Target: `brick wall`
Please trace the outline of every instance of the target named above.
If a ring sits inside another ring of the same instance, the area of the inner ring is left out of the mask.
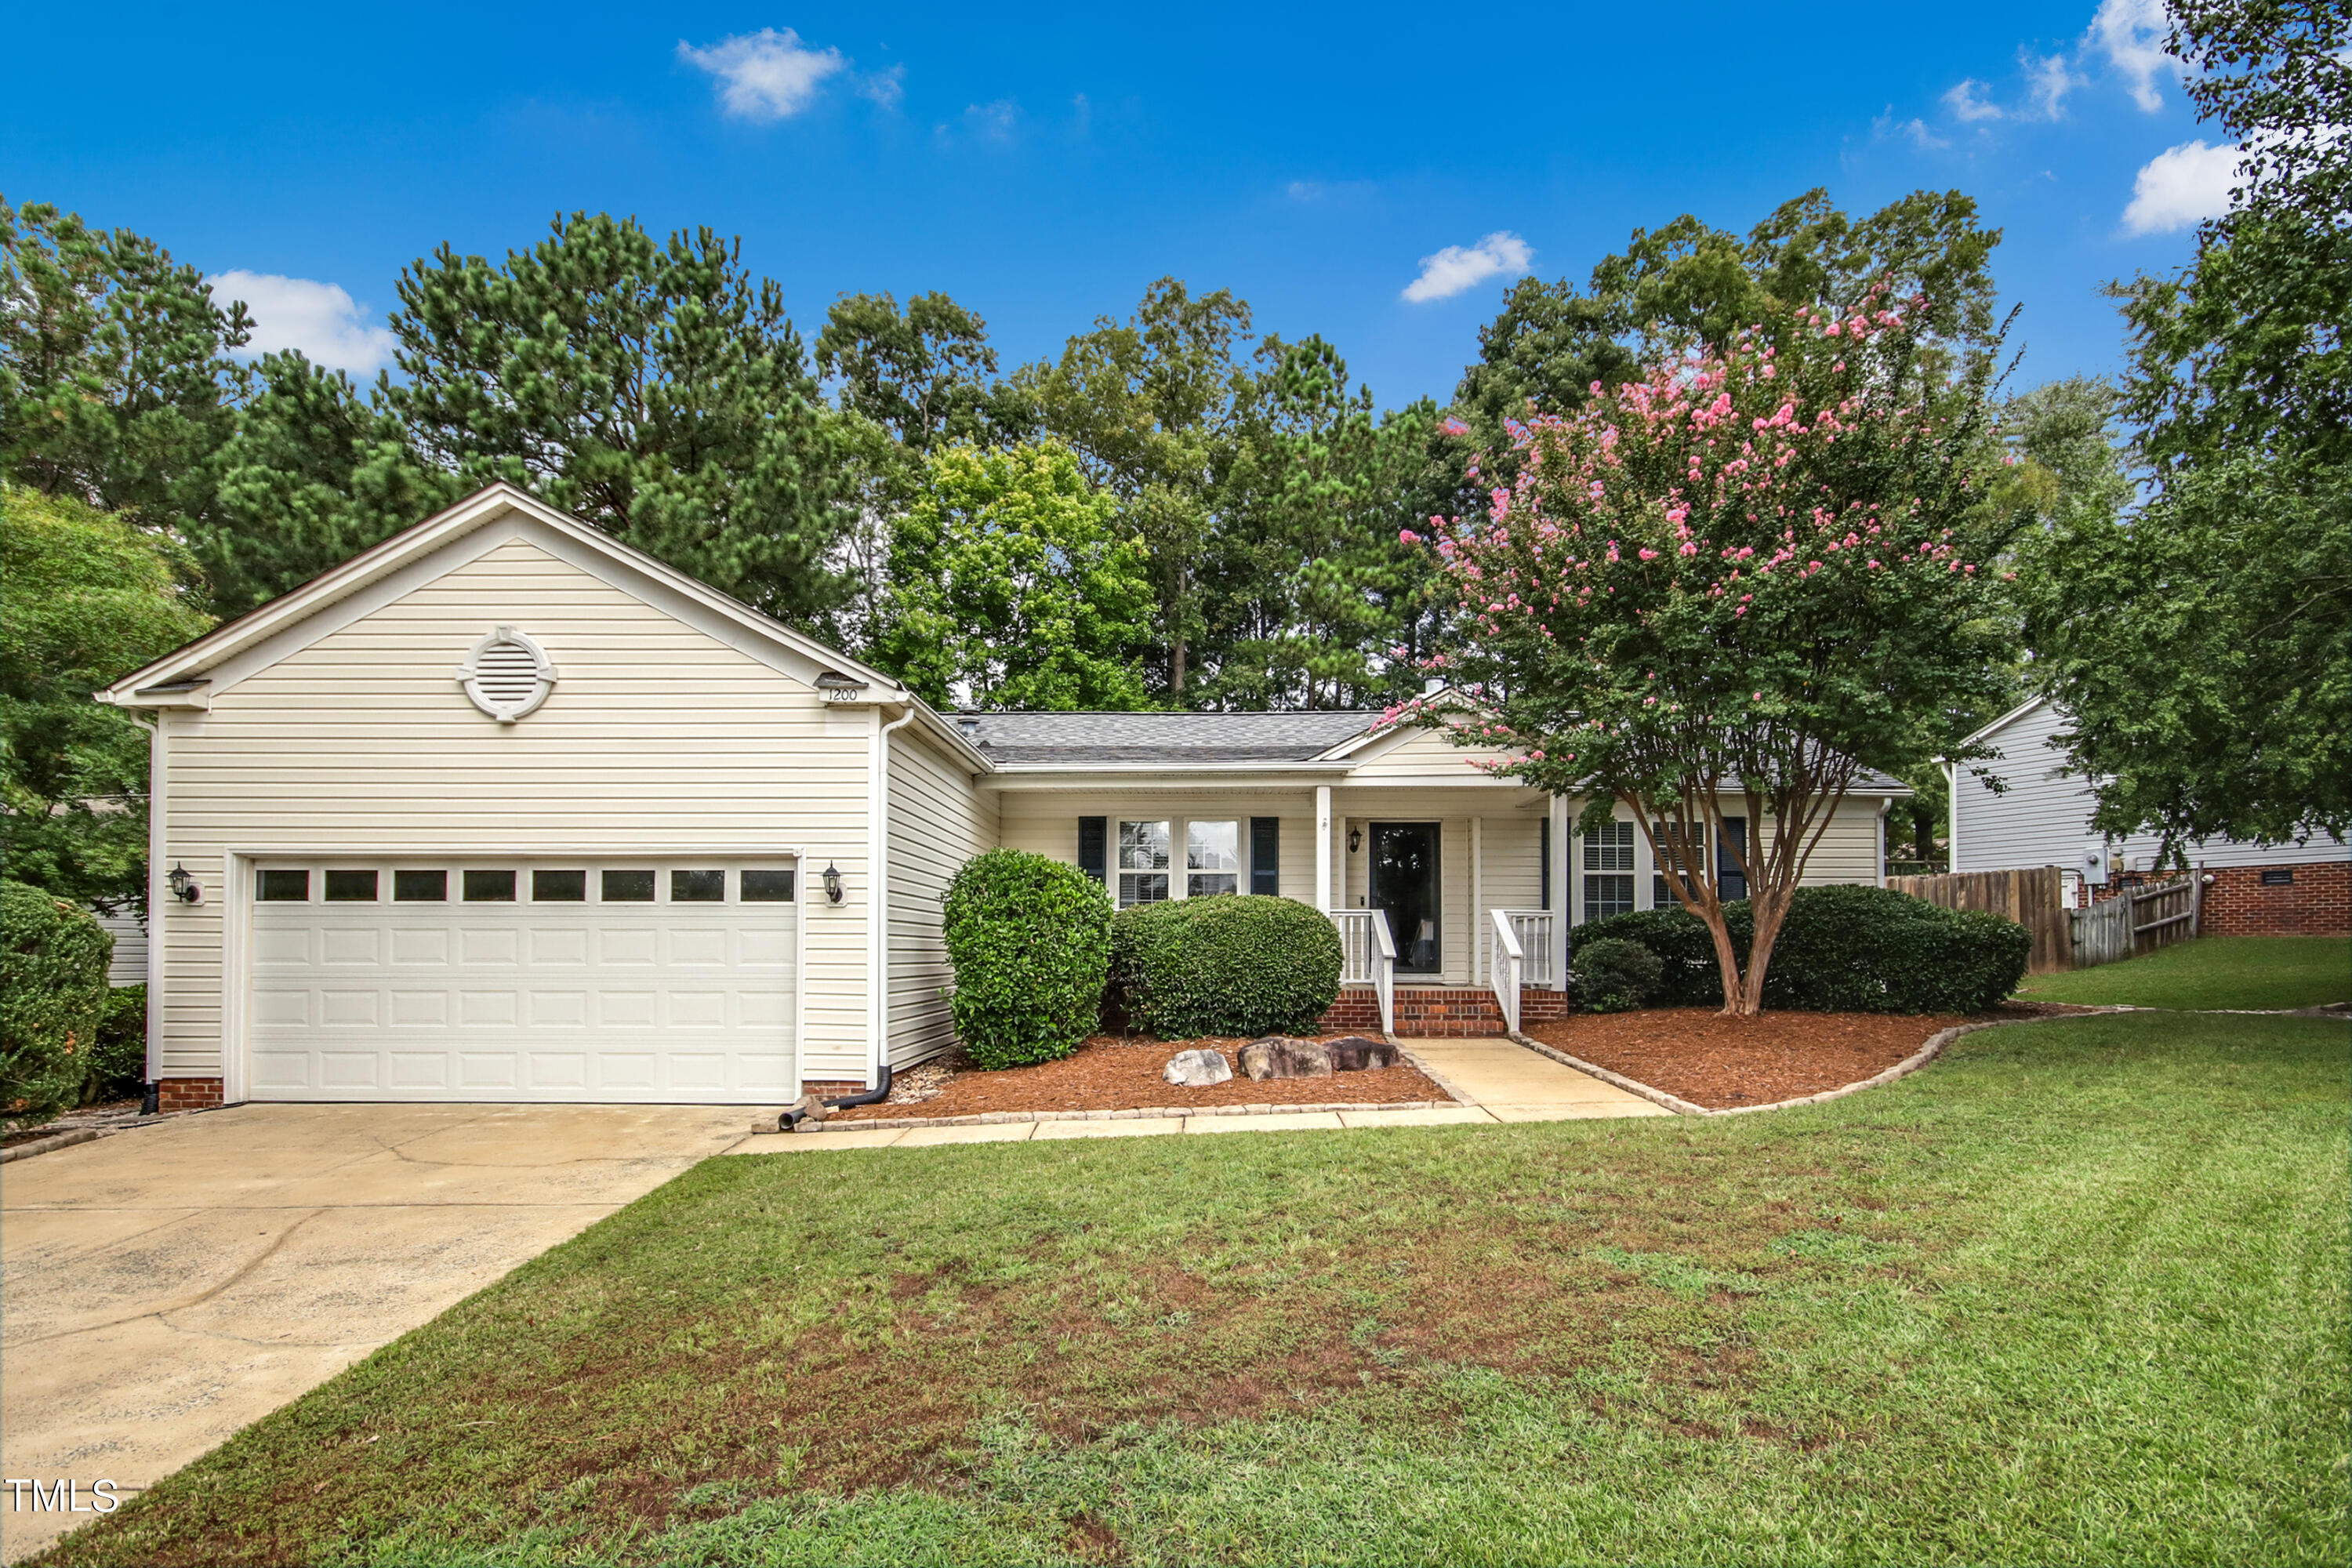
[[[2260,867],[2218,868],[2207,872],[2215,879],[2203,889],[2200,931],[2207,935],[2352,935],[2352,862],[2335,860],[2298,864],[2290,868],[2294,881],[2286,885],[2263,885]]]
[[[1406,1037],[1478,1037],[1502,1035],[1506,1024],[1491,989],[1400,987],[1394,993],[1395,1032]],[[1318,1022],[1319,1032],[1377,1032],[1381,1026],[1377,993],[1370,987],[1349,987]],[[1522,1025],[1559,1019],[1569,1016],[1566,993],[1523,987],[1520,1005]]]
[[[170,1078],[157,1080],[158,1108],[161,1111],[186,1110],[217,1107],[224,1103],[224,1080],[219,1078]]]

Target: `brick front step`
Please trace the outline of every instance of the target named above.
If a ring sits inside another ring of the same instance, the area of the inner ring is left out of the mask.
[[[1499,1005],[1491,989],[1463,987],[1399,987],[1394,992],[1394,1028],[1400,1036],[1422,1037],[1478,1037],[1502,1034],[1506,1024]],[[1377,992],[1369,987],[1348,987],[1318,1022],[1319,1032],[1377,1031],[1381,1026]],[[1521,1025],[1560,1019],[1568,1016],[1568,998],[1563,992],[1523,987],[1520,999]]]

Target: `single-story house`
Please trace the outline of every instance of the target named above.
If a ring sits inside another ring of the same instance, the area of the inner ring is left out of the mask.
[[[1081,865],[1122,905],[1235,891],[1281,894],[1328,910],[1345,936],[1349,981],[1333,1022],[1412,1033],[1490,1032],[1517,1011],[1559,1007],[1568,923],[1664,901],[1644,839],[1623,812],[1607,834],[1570,835],[1574,806],[1481,771],[1476,752],[1367,712],[940,713],[880,671],[782,625],[514,489],[493,486],[131,676],[99,695],[153,717],[150,1073],[166,1107],[252,1100],[788,1101],[809,1086],[868,1085],[951,1044],[940,904],[956,868],[990,846],[1014,845]],[[1812,861],[1813,880],[1871,882],[1883,877],[1881,816],[1904,786],[1876,774],[1841,810]]]
[[[2162,840],[2153,833],[2110,839],[2091,826],[2095,797],[2088,778],[2066,773],[2067,754],[2053,743],[2068,727],[2064,710],[2048,698],[2034,698],[1995,720],[1969,739],[1993,746],[1991,758],[1947,770],[1951,778],[1948,833],[1952,870],[1964,872],[2057,866],[2085,879],[2091,893],[2158,874]],[[2352,858],[2344,840],[2327,835],[2305,844],[2265,846],[2224,838],[2186,846],[2186,859],[2210,879],[2202,892],[2200,928],[2204,934],[2342,934],[2352,931]],[[1998,794],[1979,773],[1988,773],[2004,786]]]

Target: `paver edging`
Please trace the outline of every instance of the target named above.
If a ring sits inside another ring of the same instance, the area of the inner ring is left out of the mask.
[[[2133,1010],[2126,1007],[2101,1007],[2084,1013],[2045,1016],[2032,1018],[1981,1022],[1951,1026],[1934,1035],[1913,1055],[1868,1079],[1810,1095],[1761,1105],[1723,1108],[1703,1107],[1580,1058],[1516,1031],[1510,1037],[1521,1046],[1654,1101],[1680,1114],[1701,1117],[1734,1116],[1823,1103],[1895,1081],[1927,1066],[1948,1045],[1966,1035],[1985,1030],[2053,1022],[2101,1013]]]
[[[0,1164],[95,1141],[102,1135],[98,1130],[85,1128],[68,1131],[50,1137],[32,1141],[5,1149],[0,1149]]]
[[[1398,1102],[1343,1102],[1139,1108],[1103,1110],[1020,1112],[992,1112],[945,1118],[891,1118],[831,1121],[799,1131],[820,1133],[829,1128],[843,1131],[889,1130],[893,1131],[1075,1121],[1096,1121],[1381,1111],[1424,1110],[1454,1108],[1454,1101],[1415,1100]]]

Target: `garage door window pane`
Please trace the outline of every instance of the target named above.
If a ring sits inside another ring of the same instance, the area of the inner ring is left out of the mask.
[[[447,897],[447,872],[440,869],[398,869],[394,874],[394,897],[395,901],[445,901]]]
[[[535,869],[532,874],[531,896],[534,902],[584,901],[586,897],[586,872],[579,869]]]
[[[723,901],[725,894],[725,874],[724,870],[677,869],[671,873],[671,901],[676,902],[704,901]]]
[[[378,872],[374,870],[330,869],[324,873],[324,897],[327,901],[376,901],[378,895]]]
[[[463,897],[466,901],[512,901],[516,899],[517,877],[514,870],[467,869],[463,874]]]
[[[307,901],[309,895],[309,872],[304,869],[262,869],[257,874],[257,899],[261,901]]]
[[[794,896],[794,872],[790,869],[748,869],[740,873],[740,900],[745,902],[792,902]]]
[[[604,902],[635,901],[651,901],[655,899],[656,883],[654,871],[650,869],[605,869],[601,876],[601,896]]]

